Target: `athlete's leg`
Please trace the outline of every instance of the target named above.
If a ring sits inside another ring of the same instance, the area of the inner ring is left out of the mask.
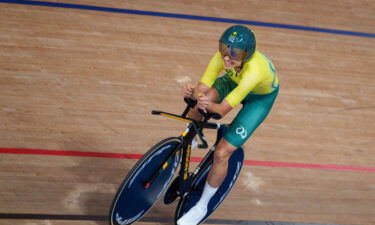
[[[219,142],[215,150],[213,164],[209,173],[202,195],[200,199],[193,208],[182,217],[178,220],[177,225],[195,225],[199,223],[207,213],[207,207],[210,200],[216,192],[224,180],[226,176],[228,167],[228,162],[231,155],[237,148],[222,138]]]
[[[210,172],[210,177],[206,183],[200,199],[194,207],[177,221],[177,225],[194,225],[198,224],[201,219],[206,215],[207,211],[207,206],[209,201],[216,192],[225,177],[227,169],[220,168],[220,164],[224,164],[225,168],[225,158],[227,158],[227,152],[231,151],[231,147],[229,143],[222,139],[219,143],[215,151],[217,151],[214,156],[214,161],[218,162],[215,166],[214,172]],[[205,94],[210,98],[212,102],[219,103],[223,100],[226,95],[233,89],[235,85],[228,76],[223,76],[225,77],[218,78],[212,88]],[[196,107],[196,109],[191,116],[195,116],[199,114],[201,120],[201,116]],[[211,181],[215,187],[211,186]],[[197,119],[197,117],[193,117],[191,118]]]
[[[214,161],[211,169],[209,173],[208,178],[203,191],[200,199],[192,209],[182,217],[178,220],[177,225],[195,225],[199,223],[207,213],[207,207],[210,200],[216,192],[224,180],[227,174],[228,162],[231,155],[237,148],[232,145],[223,138],[219,142],[214,154]]]
[[[215,148],[214,159],[213,164],[208,176],[207,180],[209,185],[212,187],[218,188],[221,185],[225,178],[227,173],[228,163],[231,154],[238,148],[227,142],[223,137],[219,142],[216,149]]]
[[[245,103],[243,107],[236,116],[227,134],[220,141],[215,151],[213,165],[209,173],[207,181],[203,192],[201,198],[193,208],[178,221],[179,225],[197,225],[207,213],[207,206],[210,200],[224,180],[226,176],[228,167],[228,161],[232,153],[248,139],[255,130],[264,120],[268,114],[276,97],[277,92],[266,96],[258,96],[254,97],[253,101]]]

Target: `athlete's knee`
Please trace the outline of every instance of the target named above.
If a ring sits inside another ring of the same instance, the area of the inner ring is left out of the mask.
[[[210,101],[215,102],[217,102],[219,97],[218,91],[216,90],[217,89],[213,87],[211,88],[205,93],[206,95],[210,100]]]
[[[221,141],[220,141],[216,149],[215,148],[214,159],[214,163],[219,164],[223,164],[227,163],[232,153],[235,149],[236,148],[224,140],[223,140]]]
[[[224,164],[228,162],[230,155],[231,154],[227,152],[222,150],[217,150],[219,151],[215,151],[214,158],[214,163],[217,164]]]

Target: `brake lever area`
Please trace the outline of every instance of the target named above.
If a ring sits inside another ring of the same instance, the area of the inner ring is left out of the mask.
[[[212,118],[216,120],[218,120],[222,118],[222,116],[221,115],[217,113],[213,113],[207,112],[207,113],[200,109],[198,109],[199,113],[204,117],[205,121],[210,120],[208,119]]]
[[[197,100],[190,98],[184,98],[185,103],[187,103],[187,104],[190,108],[194,108],[197,103]]]

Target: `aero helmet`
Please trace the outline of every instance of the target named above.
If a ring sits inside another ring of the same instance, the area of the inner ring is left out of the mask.
[[[229,54],[231,58],[236,59],[234,60],[248,61],[254,53],[256,48],[256,39],[254,34],[251,29],[250,29],[245,26],[239,25],[235,25],[228,28],[222,35],[219,41],[219,49],[221,53]]]

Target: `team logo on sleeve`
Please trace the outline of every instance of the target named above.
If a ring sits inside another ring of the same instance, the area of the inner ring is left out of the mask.
[[[242,139],[246,138],[247,134],[247,132],[244,127],[240,125],[236,130],[236,133],[240,135]]]

